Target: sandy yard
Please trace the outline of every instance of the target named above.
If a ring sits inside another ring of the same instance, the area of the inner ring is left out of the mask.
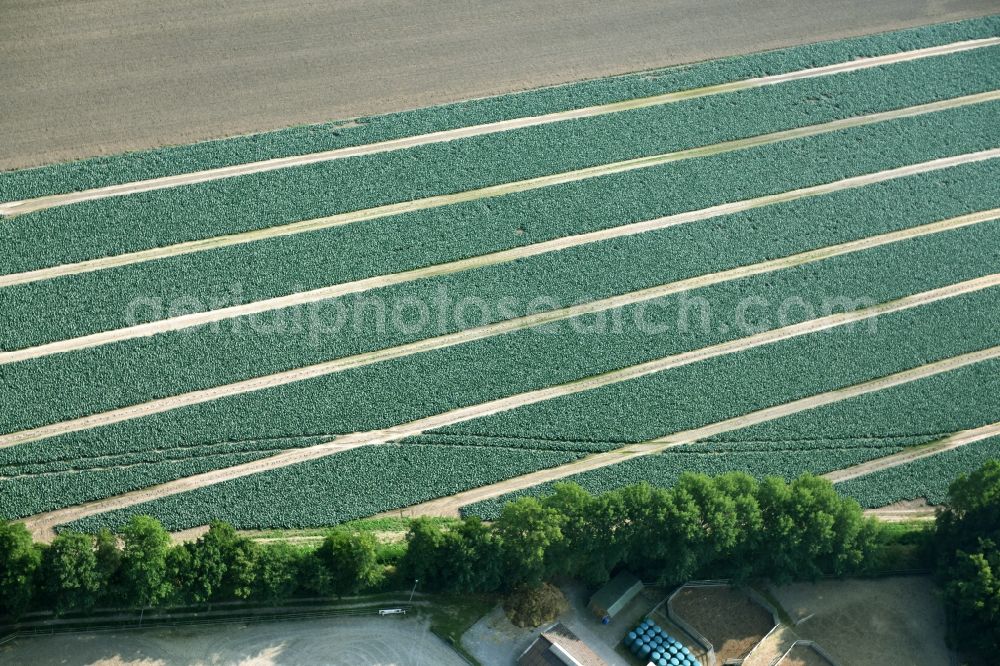
[[[831,580],[814,584],[800,583],[772,589],[772,593],[797,624],[794,631],[799,637],[812,640],[824,648],[839,663],[852,666],[881,666],[895,664],[938,666],[949,663],[950,655],[944,641],[945,631],[944,613],[929,577],[899,577],[873,580]]]
[[[261,666],[301,664],[324,664],[332,666],[465,666],[462,658],[428,630],[427,625],[416,619],[389,617],[385,618],[334,618],[249,625],[229,625],[137,631],[86,633],[19,639],[0,647],[0,663],[22,666],[40,665],[165,666],[177,664]]]

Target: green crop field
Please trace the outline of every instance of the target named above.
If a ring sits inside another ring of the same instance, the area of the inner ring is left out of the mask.
[[[1000,16],[577,83],[437,107],[0,174],[0,358],[0,518],[22,519],[41,537],[66,525],[91,531],[146,512],[176,531],[223,519],[245,529],[321,527],[390,511],[493,517],[512,496],[545,493],[562,479],[599,491],[641,481],[670,486],[683,472],[745,471],[756,476],[838,473],[864,463],[864,472],[834,486],[871,509],[918,498],[940,503],[950,478],[1000,454],[992,429],[1000,420]],[[985,433],[973,441],[935,452],[937,443],[966,430]],[[277,169],[257,163],[277,157],[291,160]],[[239,166],[241,176],[202,172]]]

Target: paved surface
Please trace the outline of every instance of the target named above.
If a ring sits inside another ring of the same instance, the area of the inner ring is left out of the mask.
[[[610,666],[630,666],[631,662],[624,657],[626,652],[616,650],[626,633],[638,623],[662,598],[657,591],[647,588],[623,609],[609,625],[602,625],[586,607],[590,596],[584,586],[575,583],[560,586],[570,605],[569,610],[557,620],[571,630]],[[548,623],[533,630],[517,627],[511,624],[500,605],[481,619],[462,636],[462,645],[484,666],[510,666],[525,651],[543,630],[553,623]]]
[[[628,3],[571,0],[456,3],[434,0],[418,5],[400,0],[344,0],[334,3],[316,1],[212,0],[94,0],[74,4],[49,0],[4,0],[0,36],[0,170],[62,160],[186,142],[298,124],[398,110],[539,86],[753,51],[995,13],[995,0],[899,0],[790,3],[780,0],[733,3],[728,0],[639,0]]]
[[[465,661],[417,620],[396,618],[333,618],[295,622],[280,622],[248,626],[230,625],[214,627],[108,633],[71,634],[18,640],[0,647],[0,663],[23,666],[57,664],[69,666],[81,664],[124,665],[146,666],[176,664],[199,664],[255,666],[286,664],[326,664],[332,666],[465,666]]]

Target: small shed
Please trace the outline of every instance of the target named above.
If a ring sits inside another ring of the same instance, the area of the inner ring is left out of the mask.
[[[589,601],[589,609],[599,618],[612,618],[640,593],[643,588],[643,582],[632,574],[627,572],[622,572],[617,575],[596,592]]]
[[[538,638],[522,653],[517,662],[518,666],[609,666],[599,656],[572,632],[562,624],[557,623],[542,632]]]

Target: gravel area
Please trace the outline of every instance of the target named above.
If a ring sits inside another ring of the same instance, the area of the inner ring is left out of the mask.
[[[271,666],[294,664],[323,664],[331,666],[465,666],[464,659],[428,630],[425,623],[415,619],[395,617],[374,618],[340,618],[260,624],[113,632],[67,634],[16,640],[0,647],[0,663],[22,666],[49,665],[154,666],[180,664],[195,666],[210,665]]]
[[[937,666],[950,663],[951,656],[945,644],[945,621],[943,609],[930,577],[915,576],[868,580],[824,581],[816,584],[802,583],[772,589],[772,593],[797,624],[794,630],[799,637],[812,640],[824,648],[840,664],[852,666],[883,666],[887,664],[905,664],[913,666]]]

